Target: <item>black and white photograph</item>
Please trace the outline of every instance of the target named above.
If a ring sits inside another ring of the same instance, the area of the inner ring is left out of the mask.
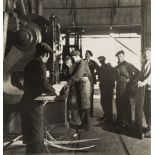
[[[3,98],[2,117],[3,131],[2,135],[3,141],[3,155],[151,155],[152,136],[151,131],[151,95],[151,67],[152,47],[151,18],[152,0],[3,0],[3,25],[2,40],[1,44],[3,49],[1,62],[3,63]]]

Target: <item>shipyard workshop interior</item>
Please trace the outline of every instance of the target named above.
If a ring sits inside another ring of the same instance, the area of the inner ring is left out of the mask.
[[[3,0],[3,155],[47,154],[56,155],[70,155],[74,154],[79,155],[151,155],[151,149],[151,65],[150,61],[151,49],[151,0]]]

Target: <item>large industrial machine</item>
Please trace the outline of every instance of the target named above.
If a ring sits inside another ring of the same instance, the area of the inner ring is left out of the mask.
[[[12,132],[16,131],[16,132],[20,131],[20,122],[19,118],[15,115],[10,117],[10,113],[9,109],[10,105],[14,105],[20,101],[22,97],[23,93],[23,83],[24,85],[23,77],[23,73],[25,65],[31,60],[32,60],[35,52],[35,46],[37,43],[44,42],[51,46],[53,52],[47,65],[47,67],[50,73],[49,80],[51,84],[59,83],[59,77],[61,72],[62,60],[62,45],[61,40],[62,42],[61,34],[60,25],[57,20],[57,19],[53,13],[51,13],[50,17],[47,21],[43,16],[36,14],[32,14],[32,8],[30,0],[17,0],[13,1],[7,0],[5,1],[4,20],[4,61],[3,59],[4,69],[3,71],[4,75],[3,89],[4,95],[4,132]],[[65,116],[66,111],[65,104],[61,103],[56,104],[58,105],[51,105],[56,109],[61,109],[62,118],[55,115],[58,113],[54,109],[52,113],[54,117],[49,116],[54,119],[55,117],[58,120],[51,120],[52,123],[59,124],[66,124]],[[40,7],[40,4],[37,5]],[[59,108],[56,106],[60,106]],[[18,126],[18,128],[15,127]]]

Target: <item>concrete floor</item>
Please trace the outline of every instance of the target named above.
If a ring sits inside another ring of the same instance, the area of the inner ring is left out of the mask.
[[[142,140],[141,140],[125,135],[119,133],[114,131],[113,129],[113,125],[109,126],[105,125],[104,122],[99,120],[97,117],[102,116],[102,112],[100,104],[100,98],[97,92],[95,96],[94,94],[94,117],[90,119],[91,124],[90,131],[81,133],[80,134],[78,133],[77,137],[73,137],[74,133],[75,135],[75,130],[68,128],[51,126],[51,132],[53,136],[54,137],[58,140],[66,140],[94,138],[101,138],[100,140],[96,141],[94,141],[77,144],[68,145],[68,146],[73,147],[83,147],[91,145],[97,145],[93,148],[89,149],[86,151],[66,151],[59,149],[54,148],[49,146],[47,147],[51,155],[81,155],[85,154],[92,155],[150,155],[151,153],[151,139],[142,138],[144,139]],[[4,155],[24,155],[25,153],[25,147],[20,140],[15,143],[11,146],[4,150]],[[10,141],[8,140],[14,137],[9,135],[5,135],[4,137],[4,141]],[[114,114],[115,112],[115,106],[114,108]]]

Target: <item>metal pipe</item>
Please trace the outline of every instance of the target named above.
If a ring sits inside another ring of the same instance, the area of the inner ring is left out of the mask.
[[[20,135],[18,136],[5,145],[4,144],[3,149],[5,149],[13,143],[22,137],[22,135]]]
[[[121,45],[126,48],[126,49],[134,54],[139,57],[139,55],[129,48],[117,39],[111,35],[110,34],[108,35]]]
[[[36,0],[36,13],[37,15],[41,15],[42,17],[43,13],[43,0]]]
[[[20,8],[21,14],[22,16],[26,16],[28,14],[27,10],[27,6],[25,6],[24,0],[21,0],[19,4],[20,4]]]
[[[9,17],[9,13],[8,12],[4,12],[4,16],[3,29],[3,56],[4,58],[6,46],[7,34],[8,25]]]
[[[32,5],[30,0],[27,0],[28,12],[28,14],[32,14]]]

